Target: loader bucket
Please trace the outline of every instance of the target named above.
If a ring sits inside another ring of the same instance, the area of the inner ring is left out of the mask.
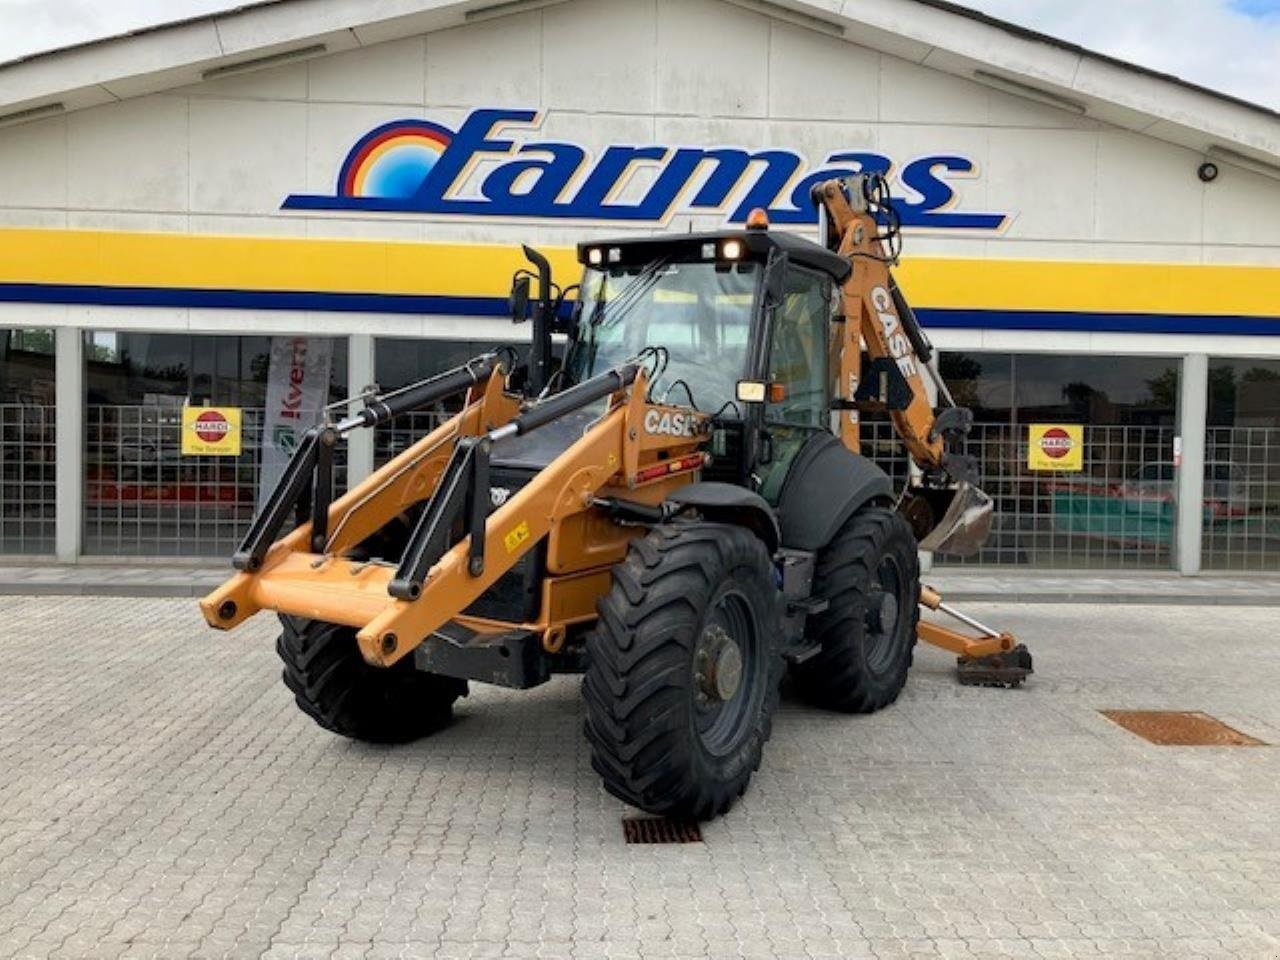
[[[932,490],[924,492],[934,517],[940,517],[929,532],[920,539],[919,546],[921,550],[960,556],[974,555],[986,543],[992,526],[994,503],[981,489],[967,482],[962,482],[952,490]]]

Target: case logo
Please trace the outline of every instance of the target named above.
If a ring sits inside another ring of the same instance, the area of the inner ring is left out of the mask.
[[[909,378],[915,376],[917,370],[910,352],[910,342],[902,328],[893,303],[892,297],[884,287],[875,287],[871,293],[870,298],[878,316],[891,357],[895,360],[904,377]]]
[[[537,111],[522,109],[477,109],[455,130],[427,120],[399,119],[372,129],[351,148],[340,169],[334,195],[293,194],[282,203],[285,209],[395,212],[499,219],[524,218],[662,224],[677,214],[720,214],[728,224],[743,223],[752,208],[765,208],[774,224],[813,224],[818,217],[809,192],[817,182],[865,171],[895,175],[904,196],[893,200],[905,227],[999,232],[1007,223],[1007,214],[966,212],[954,209],[957,197],[950,180],[977,177],[976,163],[961,154],[938,153],[901,162],[879,152],[852,149],[830,153],[814,170],[800,154],[784,148],[713,147],[611,144],[594,157],[585,147],[571,141],[530,139],[543,119]]]
[[[663,412],[650,408],[645,414],[643,420],[644,429],[651,435],[664,435],[676,437],[695,437],[699,419],[691,415],[681,413]]]

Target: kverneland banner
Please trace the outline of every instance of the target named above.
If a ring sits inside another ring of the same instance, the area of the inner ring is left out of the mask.
[[[273,337],[271,347],[261,450],[261,469],[258,498],[259,510],[278,481],[288,461],[306,430],[318,422],[327,400],[331,372],[333,341],[329,338],[291,337]]]

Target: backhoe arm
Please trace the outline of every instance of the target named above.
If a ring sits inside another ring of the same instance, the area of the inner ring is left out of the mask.
[[[827,181],[814,192],[826,216],[827,245],[852,263],[852,271],[841,291],[845,324],[840,365],[841,440],[856,453],[860,448],[860,416],[856,404],[877,404],[885,406],[913,461],[924,471],[945,470],[943,441],[935,430],[935,416],[924,382],[932,350],[890,274],[892,259],[879,235],[879,226],[863,193],[862,178],[854,178],[855,194],[851,202],[841,181]],[[870,365],[863,371],[862,344],[864,340]]]
[[[887,409],[897,433],[923,477],[905,489],[898,508],[911,523],[922,550],[962,554],[975,552],[989,535],[993,504],[976,486],[976,463],[970,457],[947,450],[947,440],[966,435],[973,422],[969,410],[957,407],[933,364],[933,349],[891,274],[896,258],[897,221],[885,181],[880,175],[859,175],[848,179],[827,181],[814,189],[826,246],[849,260],[852,269],[841,290],[844,327],[840,349],[840,377],[835,407],[840,410],[840,438],[849,450],[860,453],[861,409]],[[920,605],[959,621],[980,635],[966,635],[932,620],[920,619],[918,638],[957,654],[960,682],[975,685],[1018,686],[1032,670],[1031,654],[1011,634],[994,630],[948,606],[937,592],[926,586],[921,589]],[[930,378],[947,405],[936,414],[924,380]],[[877,212],[889,222],[883,235]],[[869,363],[864,370],[862,351],[864,342]]]

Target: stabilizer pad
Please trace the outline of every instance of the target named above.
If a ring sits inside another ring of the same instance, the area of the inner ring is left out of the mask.
[[[976,658],[957,658],[957,675],[961,685],[1014,688],[1022,684],[1033,671],[1032,656],[1024,644],[1019,644],[1009,651]]]

